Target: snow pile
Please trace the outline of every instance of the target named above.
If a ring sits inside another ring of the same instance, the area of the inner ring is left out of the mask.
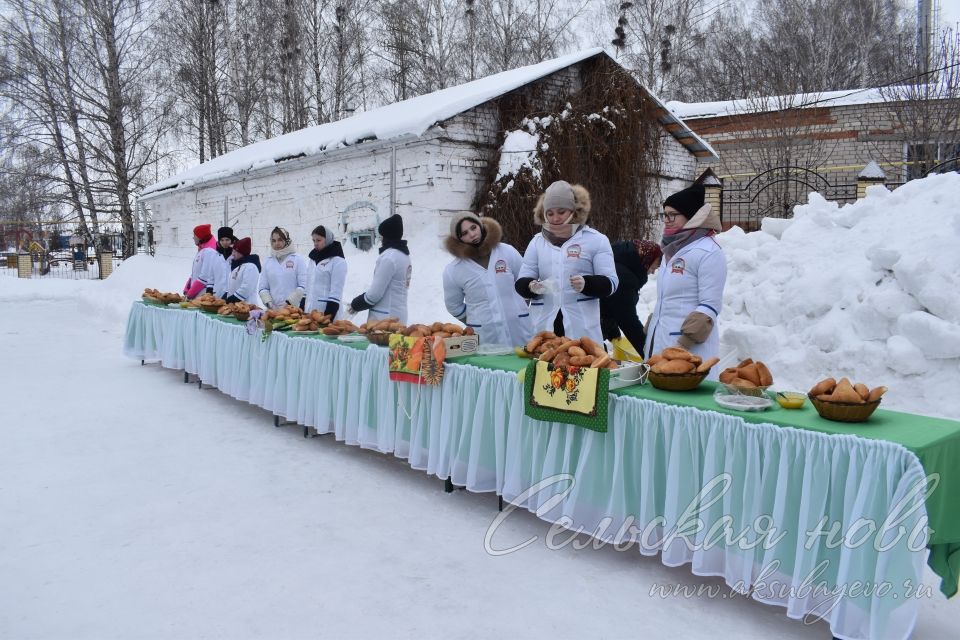
[[[825,376],[847,376],[870,386],[885,385],[890,388],[883,407],[960,419],[960,402],[956,393],[960,367],[960,213],[955,201],[960,189],[960,174],[944,174],[913,181],[892,192],[881,186],[869,187],[866,199],[841,207],[813,192],[807,204],[796,207],[793,220],[765,219],[761,232],[745,234],[738,227],[717,236],[727,257],[728,273],[721,323],[722,356],[761,359],[772,369],[777,389],[805,391]],[[645,307],[652,309],[657,294],[650,284],[642,292]]]
[[[538,177],[540,173],[540,163],[538,159],[538,148],[539,136],[523,130],[516,130],[508,132],[500,151],[500,157],[496,181],[506,176],[515,176],[525,167],[529,168],[534,177]]]

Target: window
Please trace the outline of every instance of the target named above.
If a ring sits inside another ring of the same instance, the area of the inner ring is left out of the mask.
[[[349,240],[357,249],[367,251],[374,247],[376,238],[375,229],[380,221],[376,207],[369,201],[357,201],[345,208],[339,216],[339,225],[341,233],[346,233]]]
[[[178,227],[171,227],[171,243],[174,247],[178,245]]]
[[[348,234],[349,239],[353,246],[361,250],[366,251],[370,250],[374,246],[375,234],[373,229],[364,230],[356,232],[352,232]]]
[[[907,145],[906,153],[907,169],[906,179],[910,180],[923,177],[933,170],[937,173],[941,173],[960,170],[960,144],[952,143],[922,143]]]

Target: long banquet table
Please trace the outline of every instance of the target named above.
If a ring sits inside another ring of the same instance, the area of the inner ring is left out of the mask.
[[[906,638],[914,627],[920,598],[930,596],[930,588],[921,586],[925,559],[942,579],[941,589],[948,597],[956,593],[960,554],[960,516],[954,506],[960,487],[960,423],[880,410],[866,424],[850,425],[822,420],[810,406],[800,411],[771,410],[761,414],[727,411],[714,404],[709,382],[692,392],[670,393],[642,385],[610,392],[607,434],[570,425],[538,422],[524,416],[522,390],[515,375],[527,362],[513,356],[471,356],[449,361],[440,387],[388,381],[386,348],[316,336],[248,334],[243,322],[195,311],[136,303],[131,306],[123,352],[136,359],[159,360],[162,366],[191,373],[225,393],[345,442],[403,458],[410,466],[475,492],[494,492],[543,519],[654,556],[670,567],[690,563],[696,575],[722,576],[730,587],[761,602],[782,605],[790,617],[819,616],[842,638]],[[924,496],[931,479],[937,487]]]

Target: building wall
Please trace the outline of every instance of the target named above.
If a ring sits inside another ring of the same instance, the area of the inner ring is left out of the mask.
[[[765,168],[763,161],[771,148],[783,143],[769,142],[769,137],[790,132],[794,164],[812,169],[825,176],[833,184],[854,183],[857,175],[869,161],[876,161],[887,174],[888,182],[905,181],[904,146],[895,128],[895,123],[889,106],[884,104],[865,104],[800,110],[801,118],[783,126],[768,114],[760,114],[687,119],[688,126],[707,140],[718,152],[720,160],[703,159],[699,163],[702,168],[711,167],[719,177],[741,181],[748,180]]]

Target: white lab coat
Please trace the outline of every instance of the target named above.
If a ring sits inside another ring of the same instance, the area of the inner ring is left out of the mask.
[[[724,253],[713,237],[704,237],[681,249],[668,261],[662,257],[657,274],[657,302],[647,328],[646,354],[651,355],[659,353],[665,348],[674,345],[681,334],[681,326],[689,314],[695,311],[704,313],[713,319],[713,328],[706,341],[692,347],[690,351],[705,360],[719,355],[719,331],[718,316],[721,311],[727,269]],[[716,379],[718,372],[712,370],[710,378]]]
[[[523,256],[523,262],[518,278],[532,277],[544,283],[548,289],[541,298],[532,300],[531,307],[533,314],[533,326],[535,331],[553,330],[553,323],[558,311],[562,311],[565,336],[575,339],[586,336],[598,343],[603,341],[600,323],[600,310],[599,299],[575,292],[568,279],[575,275],[599,275],[607,277],[615,290],[619,283],[610,242],[605,235],[585,225],[559,247],[555,246],[539,232],[530,242]]]
[[[272,254],[264,261],[262,273],[260,275],[258,292],[267,291],[271,297],[275,306],[283,306],[288,296],[299,288],[306,295],[309,279],[309,267],[308,260],[295,253],[290,253],[280,263]]]
[[[374,306],[368,312],[367,321],[378,321],[392,316],[398,318],[401,324],[406,324],[407,316],[407,300],[408,290],[412,274],[412,266],[408,255],[396,249],[390,248],[381,253],[376,262],[372,282],[363,294],[366,302]]]
[[[229,281],[231,277],[232,263],[232,255],[226,258],[225,258],[218,252],[223,262],[220,272],[214,284],[214,293],[217,297],[224,298],[228,295],[229,289]]]
[[[526,301],[516,293],[514,286],[522,265],[522,258],[517,250],[508,244],[498,243],[491,251],[487,268],[468,258],[456,258],[444,268],[443,279],[445,306],[449,313],[463,321],[479,335],[481,344],[496,344],[519,346],[529,341],[533,334],[533,327]]]
[[[192,267],[191,276],[192,281],[199,280],[206,288],[213,287],[215,292],[218,279],[222,282],[223,274],[223,258],[214,248],[206,247],[198,251],[195,256]]]
[[[231,270],[230,276],[228,280],[228,296],[235,296],[239,298],[244,302],[255,305],[259,305],[258,292],[258,283],[260,274],[255,264],[246,262]]]
[[[317,309],[323,312],[328,301],[332,301],[341,306],[337,314],[337,318],[343,317],[345,305],[341,302],[347,271],[347,261],[341,256],[332,256],[317,263],[313,271],[311,286],[307,302],[306,311]]]

